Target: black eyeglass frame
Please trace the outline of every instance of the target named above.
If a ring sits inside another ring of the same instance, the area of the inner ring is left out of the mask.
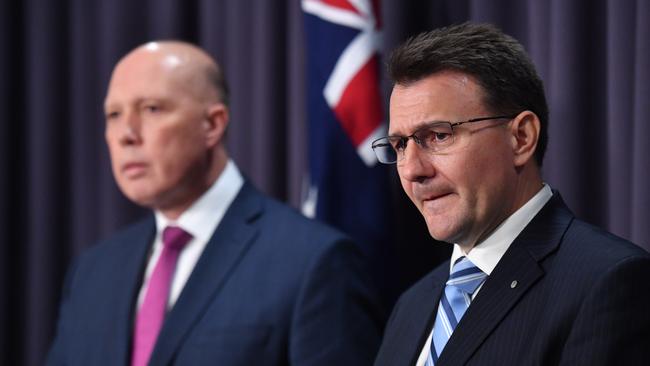
[[[443,121],[435,121],[428,125],[429,128],[434,125],[447,124],[450,126],[453,136],[454,127],[464,124],[491,120],[504,119],[511,120],[518,116],[518,113],[513,115],[504,115],[473,118],[468,120],[455,122]],[[419,146],[422,146],[422,143],[416,135],[421,129],[419,129],[412,134],[407,136],[399,136],[391,135],[382,137],[377,139],[372,142],[371,146],[379,161],[384,164],[394,164],[398,161],[397,157],[393,162],[382,161],[375,149],[381,145],[375,144],[381,140],[392,138],[399,138],[405,148],[410,138]],[[388,143],[387,145],[394,149],[392,144]]]

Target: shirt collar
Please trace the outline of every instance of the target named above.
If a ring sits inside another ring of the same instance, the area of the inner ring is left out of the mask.
[[[171,225],[179,226],[189,233],[196,239],[207,242],[223,217],[227,209],[236,196],[243,185],[244,180],[239,170],[233,161],[229,159],[223,171],[213,185],[196,201],[174,221],[168,219],[159,211],[155,211],[156,226],[159,235],[166,226]]]
[[[480,269],[489,276],[497,264],[515,239],[550,199],[553,194],[551,189],[548,185],[544,183],[540,191],[536,194],[525,204],[500,224],[486,239],[479,243],[471,250],[469,254],[465,254],[458,244],[454,244],[454,247],[451,258],[450,269],[458,258],[465,256]]]

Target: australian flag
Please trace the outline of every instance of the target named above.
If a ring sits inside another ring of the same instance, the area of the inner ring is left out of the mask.
[[[320,219],[344,231],[356,240],[370,259],[379,274],[387,255],[387,246],[392,239],[390,235],[391,196],[388,185],[389,173],[386,166],[379,164],[371,147],[372,141],[386,134],[386,125],[379,82],[379,66],[380,26],[378,14],[378,1],[364,0],[302,0],[302,8],[305,14],[306,49],[308,93],[309,149],[309,176],[302,210],[306,215]]]

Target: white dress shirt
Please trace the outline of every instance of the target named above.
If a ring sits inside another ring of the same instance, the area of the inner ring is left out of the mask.
[[[476,266],[489,276],[514,240],[552,197],[552,189],[545,183],[540,191],[535,195],[525,204],[506,219],[484,240],[472,248],[469,253],[465,253],[458,244],[454,244],[454,248],[452,254],[450,264],[450,273],[455,261],[461,257],[465,256]],[[432,334],[430,333],[417,361],[415,366],[425,366],[430,350],[432,338]],[[482,287],[482,285],[472,294],[472,299],[474,299]]]
[[[163,248],[162,235],[164,228],[170,225],[178,226],[194,237],[188,242],[179,255],[171,285],[167,308],[173,307],[209,240],[222,219],[228,208],[237,195],[244,183],[243,177],[233,161],[229,160],[221,174],[212,186],[196,201],[174,221],[168,219],[159,211],[155,211],[156,234],[145,272],[143,283],[138,296],[137,308],[139,309],[143,301],[150,278]]]

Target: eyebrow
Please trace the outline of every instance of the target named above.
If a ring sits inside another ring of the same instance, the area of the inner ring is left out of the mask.
[[[120,102],[111,102],[103,104],[105,109],[111,107],[118,107],[124,105],[135,105],[140,106],[145,103],[154,102],[166,104],[171,104],[172,99],[167,97],[161,96],[150,96],[146,97],[138,97],[133,100],[125,102],[124,101]]]
[[[432,126],[441,123],[454,123],[454,122],[443,120],[434,120],[432,121],[427,121],[416,124],[414,129],[412,129],[412,132],[408,134],[399,134],[389,133],[388,136],[391,137],[402,137],[409,136],[424,128]]]

